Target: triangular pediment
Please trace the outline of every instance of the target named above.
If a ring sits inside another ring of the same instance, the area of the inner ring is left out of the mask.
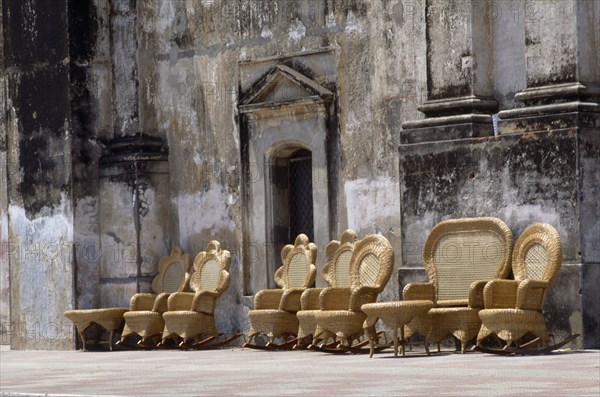
[[[243,106],[264,104],[266,106],[284,103],[288,103],[310,99],[319,100],[328,100],[333,97],[333,93],[318,83],[299,72],[285,65],[277,65],[263,78],[255,84],[249,92],[241,99],[240,104]]]

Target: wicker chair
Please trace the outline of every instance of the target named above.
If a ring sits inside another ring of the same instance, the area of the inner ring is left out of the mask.
[[[363,336],[363,323],[367,316],[361,309],[363,304],[375,302],[379,293],[383,290],[390,278],[394,263],[394,253],[390,243],[384,236],[372,234],[355,243],[350,265],[351,288],[330,287],[323,290],[319,296],[321,310],[314,315],[320,332],[314,336],[315,340],[327,341],[331,337],[335,338],[333,350],[354,350],[353,342]]]
[[[332,240],[326,247],[327,262],[323,269],[323,278],[329,287],[350,288],[351,284],[350,273],[350,262],[357,237],[355,231],[351,229],[347,229],[342,233],[341,240]],[[319,296],[323,288],[309,288],[302,293],[301,300],[301,310],[297,312],[297,317],[299,321],[298,338],[297,344],[295,348],[299,349],[304,346],[303,341],[309,337],[320,332],[317,328],[316,313],[320,310],[319,301]]]
[[[317,255],[317,248],[315,244],[310,242],[306,235],[301,234],[296,237],[294,245],[288,244],[282,249],[281,254],[283,264],[275,273],[275,282],[281,289],[268,289],[257,292],[254,299],[254,310],[249,311],[250,329],[248,335],[248,340],[244,347],[260,348],[261,346],[252,344],[253,338],[260,333],[266,334],[270,338],[265,348],[283,348],[291,342],[287,337],[296,335],[299,327],[299,321],[295,313],[301,309],[301,294],[314,283],[316,272],[315,262]],[[275,338],[282,338],[286,340],[281,344],[275,344]]]
[[[512,232],[504,222],[496,218],[486,217],[482,218],[467,218],[443,221],[433,228],[426,241],[423,254],[424,266],[430,282],[407,284],[403,291],[404,301],[419,300],[428,300],[433,302],[433,307],[423,316],[417,316],[407,325],[407,337],[416,332],[425,336],[425,347],[429,355],[429,343],[439,343],[443,338],[452,335],[460,341],[463,354],[468,342],[476,337],[481,324],[478,313],[483,307],[483,289],[488,280],[506,278],[510,271],[510,264],[513,242]]]
[[[171,252],[170,256],[161,258],[158,265],[159,273],[153,280],[152,288],[155,293],[137,293],[130,299],[130,311],[124,314],[125,324],[119,344],[124,344],[127,336],[134,334],[138,334],[141,338],[138,344],[142,346],[147,346],[147,339],[161,334],[164,327],[162,315],[167,309],[167,302],[171,293],[184,291],[189,285],[190,276],[189,271],[192,263],[190,255],[182,251],[180,247],[174,247]]]
[[[168,300],[168,311],[163,313],[164,325],[162,336],[162,346],[170,338],[177,336],[182,338],[181,347],[188,347],[189,340],[196,340],[196,345],[190,347],[200,347],[218,336],[214,316],[214,312],[217,298],[227,290],[230,281],[229,270],[231,259],[230,251],[222,249],[220,242],[212,240],[208,243],[206,250],[199,253],[194,260],[193,273],[190,280],[190,287],[195,292],[180,292],[172,294]],[[208,337],[202,341],[200,337]]]
[[[509,348],[514,344],[526,348],[532,344],[522,345],[517,342],[529,332],[538,338],[535,342],[547,342],[549,338],[542,310],[548,289],[557,276],[560,270],[562,258],[560,237],[557,231],[551,226],[547,224],[535,224],[528,227],[521,235],[515,245],[512,261],[512,267],[515,280],[493,280],[486,284],[484,291],[485,309],[479,312],[482,323],[477,339],[478,344],[490,335],[494,334],[506,342]]]

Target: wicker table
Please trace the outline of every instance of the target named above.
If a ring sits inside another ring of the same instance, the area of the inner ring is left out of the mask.
[[[394,356],[398,356],[398,348],[399,344],[398,333],[398,329],[400,329],[400,338],[402,341],[402,355],[405,355],[404,340],[404,326],[410,322],[414,317],[425,315],[433,306],[433,302],[426,300],[412,300],[408,301],[403,301],[385,302],[365,304],[360,309],[367,314],[367,318],[364,323],[365,330],[373,328],[379,318],[387,325],[392,328],[394,347]],[[371,342],[371,351],[373,351],[374,343],[374,338],[370,336]]]
[[[101,326],[110,332],[108,343],[111,352],[113,348],[112,342],[115,330],[119,328],[123,320],[123,314],[130,310],[127,308],[104,308],[100,309],[70,310],[64,312],[65,317],[72,321],[76,327],[79,334],[82,340],[83,346],[83,350],[86,350],[86,345],[85,330],[95,323]]]

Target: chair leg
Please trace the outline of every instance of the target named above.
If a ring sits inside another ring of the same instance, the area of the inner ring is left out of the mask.
[[[110,351],[113,351],[113,344],[114,330],[110,330],[109,337],[109,347]]]
[[[394,357],[397,357],[398,355],[398,329],[395,327],[393,327],[392,334],[394,349]]]

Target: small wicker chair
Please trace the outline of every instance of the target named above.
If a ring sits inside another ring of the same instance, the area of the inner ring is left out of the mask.
[[[429,343],[438,343],[451,334],[461,342],[461,352],[464,353],[467,343],[476,337],[481,324],[478,313],[483,307],[483,289],[487,281],[507,277],[510,271],[510,263],[513,244],[512,232],[501,219],[489,217],[449,220],[441,222],[432,229],[425,243],[423,254],[424,266],[430,282],[426,283],[415,283],[406,285],[403,291],[404,301],[417,300],[425,300],[432,301],[434,307],[423,316],[417,316],[407,326],[407,337],[414,333],[419,333],[425,336],[425,348],[429,355]]]
[[[198,343],[196,347],[217,337],[218,333],[215,322],[214,313],[217,298],[223,294],[229,286],[230,278],[228,271],[231,263],[231,256],[229,251],[223,249],[218,241],[212,241],[208,242],[206,250],[199,253],[194,260],[193,273],[190,280],[190,287],[195,292],[179,292],[171,295],[168,300],[168,311],[162,313],[165,325],[162,335],[162,344],[164,345],[167,339],[177,336],[182,338],[181,347],[187,347],[190,340],[194,340]],[[199,337],[209,337],[202,342]]]
[[[169,256],[161,258],[158,265],[159,273],[153,280],[152,288],[155,293],[137,293],[130,299],[130,311],[124,314],[125,324],[119,344],[123,344],[126,337],[132,334],[138,334],[142,339],[137,343],[144,347],[147,343],[147,339],[161,334],[165,325],[162,316],[167,309],[167,302],[171,293],[183,291],[188,288],[190,277],[189,271],[192,263],[191,256],[183,252],[180,247],[174,247]]]
[[[350,265],[351,288],[330,287],[323,290],[319,296],[321,310],[314,315],[320,332],[314,336],[315,340],[327,341],[330,337],[334,339],[334,350],[352,350],[354,341],[363,336],[363,323],[367,316],[361,309],[363,304],[375,302],[379,293],[383,290],[390,279],[394,263],[394,253],[390,243],[384,236],[372,234],[355,243]]]
[[[512,267],[515,280],[493,280],[486,284],[484,291],[485,309],[479,312],[482,323],[477,339],[478,344],[490,335],[494,334],[506,342],[509,348],[514,343],[519,348],[517,342],[529,332],[537,337],[539,342],[547,342],[548,335],[542,310],[548,289],[559,273],[562,259],[561,244],[558,232],[551,226],[547,224],[535,224],[528,227],[521,235],[515,245],[512,261]]]
[[[306,235],[301,234],[296,237],[294,245],[288,244],[280,251],[283,264],[275,273],[275,282],[282,289],[267,289],[257,292],[254,298],[254,310],[249,311],[250,329],[248,335],[248,340],[244,347],[261,347],[252,343],[253,338],[260,333],[265,333],[269,338],[266,348],[280,348],[288,344],[288,340],[279,345],[275,343],[275,338],[285,338],[291,336],[295,336],[298,331],[299,323],[296,313],[301,309],[301,294],[314,283],[316,272],[315,262],[317,257],[317,246],[310,241]]]
[[[336,240],[332,240],[326,247],[327,262],[323,269],[323,277],[328,287],[333,287],[350,288],[351,284],[350,271],[350,261],[354,248],[355,243],[358,239],[355,231],[351,229],[347,229],[342,234],[340,241]],[[319,301],[319,296],[324,288],[309,288],[302,293],[301,300],[301,310],[297,312],[297,317],[299,321],[298,340],[296,348],[301,348],[305,339],[320,332],[317,328],[316,313],[320,310]]]

